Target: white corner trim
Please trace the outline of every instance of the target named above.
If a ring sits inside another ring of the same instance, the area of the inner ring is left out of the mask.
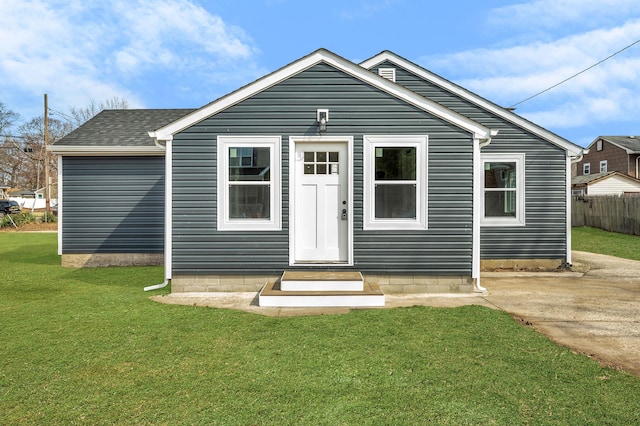
[[[63,202],[62,204],[63,196],[63,157],[59,155],[57,161],[58,165],[58,213],[57,222],[58,234],[57,238],[58,242],[58,255],[63,255]]]
[[[571,265],[572,261],[572,203],[571,190],[572,158],[567,154],[566,161],[566,169],[565,173],[566,189],[566,209],[565,207],[566,215],[566,262]]]
[[[523,118],[518,115],[487,100],[409,61],[388,51],[385,51],[359,64],[364,68],[369,69],[383,62],[388,61],[392,62],[421,77],[426,80],[439,86],[475,104],[508,121],[521,127],[563,149],[569,152],[571,156],[576,156],[582,154],[583,148]]]
[[[191,113],[168,125],[149,133],[151,137],[160,140],[167,140],[177,133],[213,115],[319,63],[324,62],[356,78],[440,118],[472,133],[475,138],[488,139],[492,136],[490,129],[475,121],[455,112],[412,91],[375,74],[362,67],[324,49],[320,49],[286,66]]]
[[[172,240],[173,234],[172,217],[173,195],[172,188],[173,184],[172,171],[172,145],[171,141],[166,141],[165,150],[165,235],[164,258],[165,280],[171,280],[172,276]]]

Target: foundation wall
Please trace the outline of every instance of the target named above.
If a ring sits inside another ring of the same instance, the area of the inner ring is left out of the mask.
[[[551,271],[555,271],[562,267],[564,263],[564,259],[485,259],[480,262],[482,272],[483,271],[509,270],[512,271],[529,271],[534,272]]]
[[[164,254],[124,253],[96,253],[94,254],[63,254],[61,262],[62,266],[71,268],[92,267],[123,266],[159,266],[164,264]]]
[[[469,293],[474,291],[474,281],[471,277],[463,276],[418,276],[396,275],[363,275],[366,282],[378,284],[385,293]],[[195,292],[259,292],[267,282],[273,282],[281,276],[261,275],[181,275],[172,277],[171,284],[172,293]]]

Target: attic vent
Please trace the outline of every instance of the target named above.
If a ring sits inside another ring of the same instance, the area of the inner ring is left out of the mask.
[[[395,82],[396,78],[396,69],[394,68],[379,68],[378,70],[378,74],[382,77],[394,82]]]

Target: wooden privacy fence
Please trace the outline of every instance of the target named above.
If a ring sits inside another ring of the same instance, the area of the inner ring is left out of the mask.
[[[573,197],[572,202],[572,226],[588,226],[600,228],[609,231],[635,235],[640,235],[640,196],[587,196]]]

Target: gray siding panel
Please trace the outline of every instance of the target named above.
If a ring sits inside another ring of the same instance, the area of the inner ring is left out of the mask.
[[[163,253],[164,246],[164,157],[63,157],[63,197],[62,201],[63,213],[63,254],[94,253]]]
[[[173,272],[177,274],[214,274],[256,272],[277,273],[289,267],[289,238],[288,205],[289,201],[288,140],[289,135],[316,135],[316,108],[330,109],[330,120],[326,134],[354,136],[354,267],[365,272],[470,275],[472,244],[472,139],[469,133],[401,101],[327,65],[319,64],[175,135],[173,145]],[[274,232],[217,232],[216,227],[216,139],[218,134],[263,135],[282,135],[282,173],[283,231]],[[425,231],[363,231],[363,216],[363,159],[362,144],[364,134],[425,134],[429,136],[429,217],[429,229]]]
[[[565,152],[556,146],[485,110],[449,92],[394,64],[384,63],[378,67],[396,67],[396,82],[451,109],[493,129],[499,129],[499,133],[487,147],[483,148],[482,153],[525,153],[525,166],[526,226],[514,227],[481,227],[481,259],[499,259],[503,258],[522,259],[547,258],[562,259],[566,257],[566,199]]]

